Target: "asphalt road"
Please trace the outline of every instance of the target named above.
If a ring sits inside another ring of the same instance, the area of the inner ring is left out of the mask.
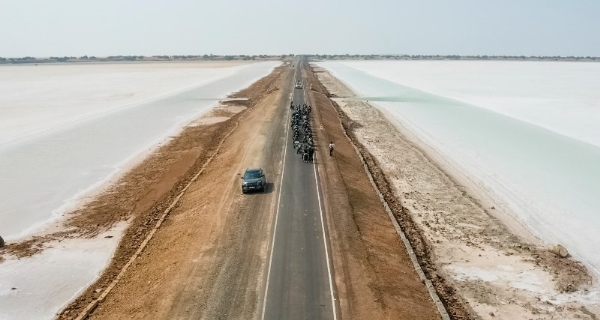
[[[262,319],[336,319],[329,259],[321,209],[318,182],[316,176],[316,165],[303,162],[300,156],[293,147],[291,135],[293,130],[288,130],[288,141],[284,158],[282,182],[270,259],[268,265],[267,282],[262,315]],[[305,103],[304,89],[293,89],[293,104]],[[296,79],[302,79],[302,65],[307,62],[296,61]],[[289,127],[289,112],[286,120]]]

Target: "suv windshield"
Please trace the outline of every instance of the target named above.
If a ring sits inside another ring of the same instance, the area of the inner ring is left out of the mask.
[[[246,171],[244,175],[244,179],[255,179],[260,178],[260,171],[256,170],[252,170],[254,171]]]

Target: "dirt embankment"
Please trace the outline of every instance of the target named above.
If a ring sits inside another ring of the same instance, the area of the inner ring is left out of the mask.
[[[440,319],[440,315],[425,286],[420,280],[402,243],[379,197],[375,191],[351,142],[345,137],[343,129],[340,125],[339,115],[311,70],[307,69],[305,73],[309,80],[311,91],[308,96],[313,107],[317,141],[317,162],[323,192],[328,233],[330,241],[338,300],[338,309],[342,319]],[[335,142],[335,155],[330,158],[327,146],[331,140]]]
[[[377,187],[384,197],[410,242],[419,260],[420,264],[427,276],[433,283],[450,316],[454,319],[475,319],[465,302],[445,280],[438,275],[431,261],[431,253],[418,227],[416,227],[412,219],[406,213],[389,186],[387,179],[373,158],[357,140],[353,130],[361,125],[350,119],[339,107],[335,102],[329,99],[331,95],[315,76],[313,80],[313,90],[317,92],[322,96],[318,99],[319,103],[328,107],[335,115],[338,122],[332,125],[339,126],[339,131],[344,130],[335,138],[337,150],[340,141],[345,140],[344,132],[352,144],[357,147],[366,163]],[[402,259],[404,265],[412,270],[412,266],[407,256]],[[356,161],[355,170],[364,171],[362,163]],[[381,220],[390,219],[384,211],[381,215]],[[361,197],[351,197],[358,203],[363,203]],[[382,204],[372,204],[371,208],[379,206],[383,212]],[[349,145],[348,152],[352,154],[356,151]],[[396,234],[395,239],[399,247],[401,243]],[[374,201],[379,202],[379,198],[373,193]],[[390,222],[388,228],[393,228]],[[367,218],[372,219],[372,214]],[[417,277],[413,269],[414,276]]]
[[[598,309],[593,294],[588,292],[592,279],[583,266],[574,260],[559,258],[545,248],[528,243],[512,233],[457,182],[431,160],[392,123],[392,119],[367,103],[356,99],[351,91],[322,69],[316,69],[320,83],[316,87],[330,97],[341,119],[345,130],[359,150],[384,197],[410,241],[427,276],[431,280],[452,317],[456,319],[482,318],[486,319],[499,318],[513,319],[594,318],[592,310]]]
[[[285,71],[285,67],[280,67],[248,88],[231,96],[246,99],[225,102],[223,106],[203,118],[207,119],[219,117],[219,122],[211,121],[207,124],[198,123],[188,126],[178,135],[121,178],[117,183],[81,209],[71,214],[66,224],[70,229],[69,233],[60,235],[70,237],[93,236],[109,228],[119,221],[130,220],[130,225],[123,237],[112,261],[98,281],[91,286],[59,314],[58,319],[73,319],[109,285],[147,237],[165,210],[211,156],[218,152],[217,147],[223,140],[237,125],[240,119],[274,91],[278,90],[277,82]],[[19,244],[24,247],[11,249],[17,254],[32,254],[43,239],[33,239],[31,243]],[[133,291],[132,296],[144,296],[144,291]],[[157,255],[155,260],[160,261],[161,257]],[[179,246],[186,246],[183,241]],[[208,181],[201,180],[208,185]]]

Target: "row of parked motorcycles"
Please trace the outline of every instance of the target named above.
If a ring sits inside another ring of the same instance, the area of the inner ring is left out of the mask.
[[[293,146],[297,154],[301,154],[303,161],[307,163],[314,161],[314,152],[315,152],[313,135],[310,122],[311,106],[306,104],[299,104],[295,105],[291,101],[290,106],[292,111],[291,120],[292,136]]]

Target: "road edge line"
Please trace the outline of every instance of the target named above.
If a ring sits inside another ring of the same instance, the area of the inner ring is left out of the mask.
[[[280,181],[279,193],[277,203],[277,208],[275,216],[275,220],[273,230],[273,234],[271,244],[269,262],[266,278],[265,289],[265,293],[264,293],[262,310],[260,319],[264,320],[266,310],[266,306],[272,263],[275,240],[278,222],[278,218],[280,210],[280,206],[283,180],[285,172],[285,160],[287,153],[288,137],[289,129],[288,125],[289,121],[284,122],[286,127],[284,137],[285,141],[283,149],[283,156],[281,162],[282,171]],[[287,114],[287,120],[289,120],[289,115],[290,113],[288,109]],[[292,100],[293,90],[289,99]]]
[[[315,176],[315,182],[317,189],[317,193],[319,205],[320,216],[323,236],[323,240],[325,249],[327,266],[328,272],[329,284],[331,295],[332,304],[333,312],[333,316],[334,320],[337,320],[337,315],[335,293],[333,286],[332,273],[330,263],[330,258],[328,250],[328,244],[323,215],[319,184],[318,173],[317,167],[316,163],[313,163],[314,172]]]
[[[327,267],[328,271],[329,284],[331,296],[333,312],[334,320],[337,320],[337,312],[336,305],[335,292],[333,284],[332,268],[331,267],[327,238],[325,227],[325,222],[323,214],[321,195],[319,185],[319,181],[320,181],[316,162],[313,162],[313,166],[315,177],[315,182],[317,189],[317,194],[318,198],[320,215],[323,237],[326,256]],[[307,90],[304,86],[304,98],[306,103],[310,103],[308,102],[315,99],[309,99],[309,93],[312,89]],[[308,67],[310,68],[310,64],[307,62]],[[312,97],[311,93],[310,97]]]

